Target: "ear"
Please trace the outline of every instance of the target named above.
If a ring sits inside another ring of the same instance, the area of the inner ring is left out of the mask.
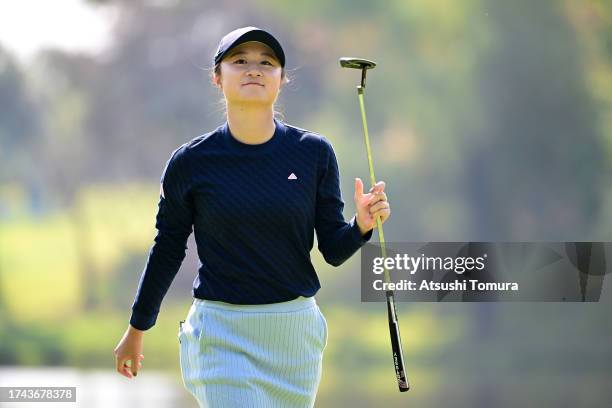
[[[214,74],[212,80],[213,85],[214,85],[219,88],[222,89],[221,80],[220,76]]]

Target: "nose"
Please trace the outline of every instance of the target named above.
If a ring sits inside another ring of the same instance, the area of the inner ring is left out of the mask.
[[[255,75],[256,76],[262,76],[262,73],[260,69],[258,69],[258,67],[256,63],[252,64],[249,64],[247,71],[247,75],[251,76]]]

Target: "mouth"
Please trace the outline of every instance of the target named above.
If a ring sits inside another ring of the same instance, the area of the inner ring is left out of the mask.
[[[243,86],[254,85],[263,87],[264,86],[263,84],[255,83],[246,83],[248,84],[244,84]]]

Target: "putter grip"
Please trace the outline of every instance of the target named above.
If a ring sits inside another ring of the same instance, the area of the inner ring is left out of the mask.
[[[406,375],[399,328],[393,297],[388,295],[387,299],[388,317],[394,365],[398,384],[400,392],[404,392],[409,390],[410,386]]]

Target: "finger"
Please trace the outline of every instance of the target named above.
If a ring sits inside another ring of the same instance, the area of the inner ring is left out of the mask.
[[[380,201],[370,207],[370,210],[369,210],[371,214],[375,214],[380,210],[389,208],[389,203],[386,201]]]
[[[135,376],[137,376],[140,365],[139,356],[133,356],[131,362],[132,362],[131,367],[131,373]]]
[[[117,372],[121,373],[122,372],[122,368],[125,362],[125,358],[121,358],[117,357],[116,360],[116,368]]]
[[[379,201],[387,201],[387,196],[384,192],[380,192],[372,195],[369,200],[368,205],[371,205]]]
[[[381,220],[382,224],[383,223],[389,218],[391,214],[391,210],[389,209],[386,210],[388,211],[385,211],[382,219]]]
[[[384,181],[380,181],[376,183],[371,190],[373,191],[371,192],[383,192],[385,188],[386,184]]]
[[[389,218],[391,212],[390,209],[386,208],[378,211],[373,214],[374,219],[375,219],[380,216],[381,218],[381,222],[383,222],[387,219]]]
[[[119,360],[118,361],[117,371],[124,376],[128,378],[132,378],[132,374],[130,370],[130,368],[127,364],[127,358],[123,358]]]
[[[361,197],[359,196],[363,195],[363,183],[361,179],[359,178],[355,178],[355,196],[357,197]]]
[[[131,367],[126,364],[124,364],[123,369],[123,375],[127,377],[128,378],[133,378],[134,376],[134,374],[132,372]]]
[[[389,208],[381,208],[371,213],[372,218],[376,219],[377,216],[382,216],[386,215],[387,212],[391,212]]]

